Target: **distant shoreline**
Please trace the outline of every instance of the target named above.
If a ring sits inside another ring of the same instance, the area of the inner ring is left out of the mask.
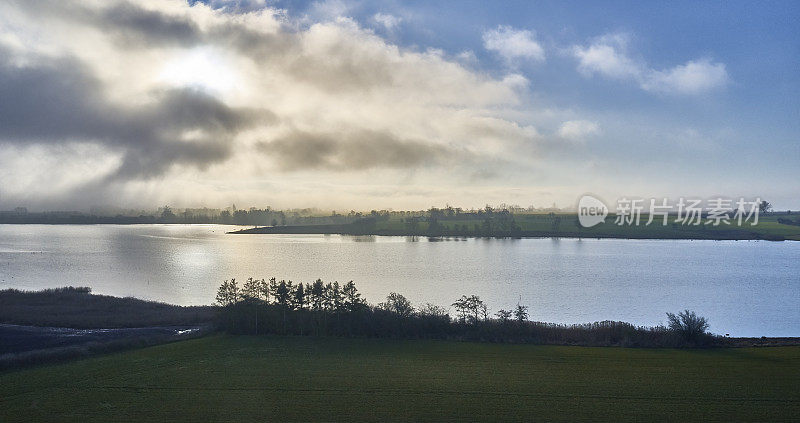
[[[520,230],[509,232],[477,233],[473,231],[462,232],[453,229],[446,232],[430,233],[424,231],[412,232],[404,229],[372,228],[354,224],[326,224],[271,226],[256,226],[249,224],[242,224],[211,222],[99,222],[72,221],[74,222],[0,222],[0,227],[15,225],[78,226],[82,225],[91,226],[117,225],[122,226],[155,225],[215,225],[241,227],[242,229],[225,232],[229,234],[305,234],[363,236],[391,236],[441,238],[552,238],[579,239],[619,239],[642,240],[682,240],[749,241],[753,240],[774,241],[800,241],[800,233],[782,228],[778,231],[755,231],[734,227],[690,231],[682,228],[673,232],[650,230],[646,227],[622,227],[607,223],[604,231],[593,228],[582,228],[578,230],[558,230],[554,231],[532,230]]]
[[[556,231],[519,231],[512,234],[493,234],[487,235],[471,233],[461,233],[455,232],[444,234],[413,233],[401,230],[388,230],[384,229],[368,230],[350,225],[292,225],[290,226],[269,226],[250,228],[227,232],[227,234],[312,234],[362,236],[396,236],[442,238],[556,238],[579,239],[620,239],[643,240],[712,240],[721,241],[725,240],[742,241],[753,240],[776,241],[791,241],[800,240],[781,236],[765,236],[760,233],[739,231],[732,233],[723,233],[715,231],[710,231],[706,234],[692,233],[693,234],[675,233],[673,237],[666,233],[655,237],[651,234],[619,233]]]
[[[774,241],[793,240],[800,241],[800,215],[787,212],[770,212],[749,220],[728,216],[715,219],[705,213],[689,219],[680,219],[678,215],[654,216],[643,214],[621,225],[617,224],[618,217],[611,214],[594,226],[584,227],[576,213],[513,213],[506,209],[469,211],[433,208],[427,211],[373,211],[367,214],[351,212],[347,215],[333,213],[329,216],[289,214],[271,209],[240,211],[223,216],[192,215],[178,216],[105,216],[65,213],[0,214],[0,224],[112,224],[125,225],[148,224],[172,224],[181,225],[202,224],[235,225],[242,229],[227,232],[234,234],[324,234],[398,236],[496,238],[588,238],[694,240],[765,240]]]

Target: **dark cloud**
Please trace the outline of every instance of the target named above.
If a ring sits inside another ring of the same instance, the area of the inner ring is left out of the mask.
[[[123,0],[106,2],[97,7],[73,1],[55,0],[30,1],[26,0],[11,0],[17,10],[27,14],[30,18],[43,23],[49,21],[60,23],[69,22],[85,28],[93,28],[101,30],[105,36],[123,48],[147,48],[180,47],[187,48],[206,45],[214,45],[235,50],[255,59],[285,55],[297,49],[299,45],[297,34],[287,30],[274,33],[267,33],[253,30],[242,25],[238,22],[225,20],[211,24],[202,29],[189,14],[169,14],[161,11],[145,9],[134,2]],[[232,3],[226,2],[225,10],[242,10]],[[217,3],[211,7],[223,7]]]
[[[295,131],[269,142],[259,144],[260,150],[271,157],[283,170],[290,171],[321,169],[344,171],[351,170],[360,170],[378,167],[385,168],[410,168],[443,163],[462,159],[468,156],[466,152],[419,141],[401,139],[389,133],[365,130],[339,134],[321,133],[312,133],[301,131]]]
[[[10,0],[16,9],[40,21],[52,20],[58,22],[70,21],[76,24],[95,28],[103,31],[106,36],[126,45],[152,46],[156,44],[162,46],[189,46],[201,43],[204,37],[201,30],[188,16],[173,16],[158,11],[145,9],[134,3],[125,1],[109,2],[98,8],[74,1],[52,0],[31,1],[27,0]]]
[[[155,42],[162,43],[167,42],[185,46],[198,43],[202,38],[200,29],[195,23],[184,17],[174,17],[156,11],[146,10],[129,3],[120,3],[95,12],[92,21],[104,30],[115,31],[123,41],[133,44],[151,44]]]
[[[0,49],[0,142],[53,144],[75,141],[98,143],[123,152],[123,163],[116,173],[115,178],[139,178],[159,175],[176,163],[192,165],[202,168],[228,158],[233,150],[232,139],[241,130],[256,123],[269,123],[277,118],[270,112],[231,108],[215,98],[201,91],[189,89],[176,89],[154,92],[148,103],[132,106],[109,101],[104,94],[104,87],[81,62],[73,58],[40,59],[35,63],[20,67],[12,63],[9,53]]]

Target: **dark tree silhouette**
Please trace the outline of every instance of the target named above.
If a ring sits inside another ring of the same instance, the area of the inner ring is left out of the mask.
[[[311,288],[311,292],[310,301],[313,309],[318,311],[323,309],[325,304],[324,287],[323,281],[321,279],[317,279],[313,284]]]
[[[251,277],[243,284],[241,295],[243,299],[250,300],[263,300],[262,296],[262,292],[260,281]]]
[[[681,335],[686,341],[695,342],[701,339],[706,333],[709,326],[707,320],[703,317],[697,316],[696,313],[687,309],[681,312],[676,315],[672,313],[666,313],[668,318],[668,325],[669,329]]]
[[[344,306],[347,311],[353,312],[358,311],[366,307],[366,302],[361,298],[361,294],[358,292],[356,286],[352,280],[344,285],[343,290],[344,302]]]
[[[278,284],[275,294],[276,303],[286,308],[289,304],[290,294],[287,284],[285,280],[281,280]]]
[[[414,311],[414,309],[411,303],[407,298],[400,294],[393,292],[386,297],[386,302],[379,304],[379,307],[405,317],[412,315]]]
[[[452,304],[459,313],[459,317],[462,322],[466,322],[468,321],[474,324],[480,321],[482,316],[485,321],[488,317],[488,310],[485,304],[477,295],[467,296],[465,295]]]
[[[228,294],[229,285],[229,281],[225,280],[218,289],[216,296],[216,304],[224,307],[232,304],[231,300]]]
[[[305,291],[303,282],[298,284],[294,291],[293,296],[293,307],[296,309],[304,309],[306,306],[306,298]]]
[[[529,315],[528,314],[528,307],[523,305],[517,304],[516,308],[514,311],[514,316],[516,320],[520,322],[524,322],[527,321]]]
[[[500,309],[496,314],[496,315],[503,323],[508,322],[511,318],[514,312],[507,310]]]
[[[340,336],[424,338],[579,345],[606,345],[666,347],[723,345],[720,337],[707,334],[708,324],[706,320],[687,310],[676,315],[668,313],[669,327],[637,327],[627,323],[608,321],[577,325],[554,324],[528,321],[528,308],[519,303],[514,310],[499,310],[495,319],[489,318],[488,309],[483,301],[476,295],[464,295],[453,303],[457,313],[457,321],[452,321],[446,309],[428,303],[416,309],[410,301],[400,294],[392,292],[379,306],[371,306],[363,299],[352,280],[340,286],[338,282],[326,283],[319,279],[310,284],[299,283],[271,278],[269,283],[262,279],[249,278],[240,292],[236,279],[225,280],[217,291],[217,323],[220,328],[233,333],[266,334],[314,334],[320,336]],[[516,324],[509,324],[512,318],[516,320]]]
[[[449,317],[448,310],[443,307],[429,303],[425,303],[425,304],[419,307],[418,314],[423,317],[445,319],[449,322]]]

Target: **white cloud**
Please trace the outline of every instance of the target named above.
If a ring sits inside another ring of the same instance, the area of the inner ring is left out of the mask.
[[[456,60],[463,63],[468,64],[474,64],[478,62],[477,56],[475,54],[472,50],[464,50],[455,55]]]
[[[527,30],[517,30],[509,26],[499,26],[495,29],[489,30],[483,33],[483,39],[484,47],[488,50],[496,53],[505,59],[509,63],[519,59],[525,59],[540,62],[545,61],[545,54],[544,50],[535,38],[535,34],[531,31]]]
[[[699,94],[725,86],[729,80],[725,65],[721,63],[715,63],[708,59],[689,61],[685,64],[662,70],[653,69],[643,62],[630,58],[627,51],[629,36],[622,34],[609,34],[596,39],[587,46],[574,46],[571,50],[574,57],[578,59],[578,70],[587,77],[597,74],[608,78],[634,81],[645,91],[657,92],[667,94],[690,95]]]
[[[680,65],[668,70],[651,72],[646,80],[642,82],[642,88],[647,90],[667,93],[698,94],[718,88],[727,84],[729,79],[725,65],[721,63],[713,63],[707,59],[695,61],[689,61],[684,65]]]
[[[326,21],[349,16],[351,11],[351,6],[343,0],[322,0],[320,1],[316,1],[311,4],[309,8],[309,14],[312,19],[320,21]]]
[[[212,0],[208,2],[212,8],[226,10],[224,11],[239,12],[247,12],[262,9],[267,6],[267,0]]]
[[[628,41],[628,37],[620,34],[603,36],[587,47],[574,46],[572,50],[573,54],[579,61],[578,70],[588,76],[597,73],[607,77],[623,79],[630,78],[638,79],[644,71],[644,66],[629,58],[626,53]]]
[[[595,122],[583,120],[573,120],[569,121],[566,121],[562,123],[558,131],[558,135],[563,138],[573,141],[583,141],[588,137],[598,134],[600,131],[599,125]]]
[[[376,13],[372,18],[375,22],[381,25],[388,31],[393,31],[398,28],[398,27],[402,21],[402,18],[389,14],[380,13]]]
[[[506,75],[503,79],[503,83],[512,88],[516,90],[523,90],[528,88],[529,84],[529,80],[522,75],[517,73]]]

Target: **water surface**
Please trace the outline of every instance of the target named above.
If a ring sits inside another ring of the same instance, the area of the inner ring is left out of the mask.
[[[95,293],[143,298],[184,305],[211,304],[220,281],[233,277],[242,280],[249,276],[268,278],[272,276],[306,282],[319,278],[343,282],[353,280],[369,302],[378,303],[392,290],[403,294],[415,303],[429,302],[446,306],[462,295],[478,294],[493,312],[514,307],[519,302],[529,306],[531,319],[565,323],[620,320],[647,326],[665,322],[665,312],[689,308],[710,319],[712,332],[740,336],[800,336],[800,242],[579,239],[487,239],[429,240],[425,238],[318,235],[225,235],[232,226],[213,225],[0,225],[0,288],[36,289],[70,285],[92,287]]]

